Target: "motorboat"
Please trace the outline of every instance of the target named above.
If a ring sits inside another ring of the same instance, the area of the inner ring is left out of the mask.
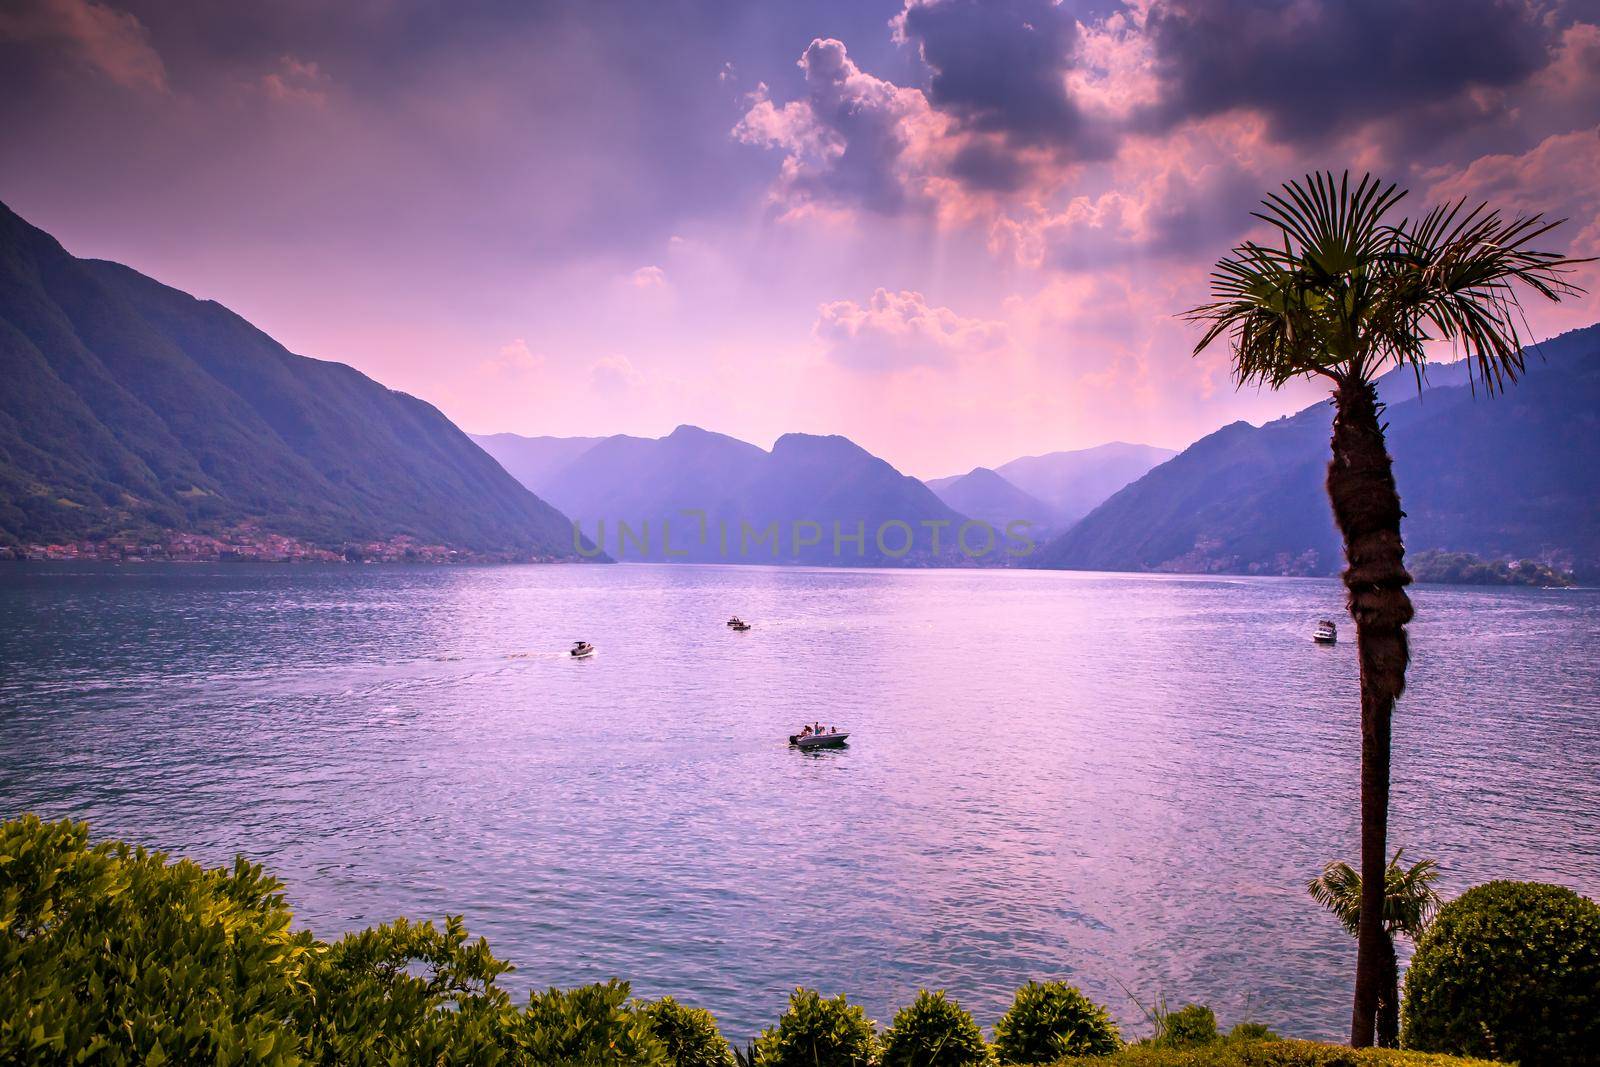
[[[596,650],[592,644],[584,641],[576,641],[569,654],[572,658],[579,659],[591,657],[595,654]]]
[[[789,736],[790,745],[805,751],[815,749],[845,746],[850,735],[846,732],[830,732],[815,733],[805,732]]]
[[[728,623],[729,628],[737,632],[742,632],[752,630],[752,624],[736,617]]]
[[[1328,619],[1321,619],[1317,624],[1312,635],[1313,642],[1324,644],[1335,644],[1337,640],[1337,628],[1335,623]]]

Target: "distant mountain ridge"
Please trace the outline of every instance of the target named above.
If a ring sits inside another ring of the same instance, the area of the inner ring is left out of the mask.
[[[1529,354],[1527,374],[1502,397],[1473,396],[1464,362],[1432,367],[1420,397],[1411,370],[1393,370],[1380,381],[1397,482],[1406,515],[1402,530],[1409,551],[1436,549],[1485,556],[1541,559],[1592,574],[1600,567],[1600,466],[1592,458],[1600,448],[1600,331],[1600,324],[1544,341]],[[1332,574],[1343,568],[1342,551],[1323,487],[1328,458],[1331,404],[1322,403],[1258,428],[1240,421],[1214,432],[1125,488],[1040,552],[1037,565],[1090,570],[1152,570],[1282,574]]]
[[[1014,521],[1027,523],[1031,532],[1042,538],[1050,531],[1060,529],[1062,522],[1056,509],[1014,485],[995,470],[979,467],[966,474],[933,480],[927,484],[945,503],[962,514],[985,521],[1001,530]]]
[[[321,545],[403,538],[501,558],[574,558],[571,529],[559,513],[523,487],[430,404],[386,388],[347,366],[292,354],[264,333],[218,303],[196,299],[115,263],[73,258],[53,239],[0,204],[0,460],[0,545],[114,536],[149,537],[159,531],[215,531],[245,524]]]
[[[490,453],[509,465],[543,472],[529,485],[573,517],[587,536],[594,537],[605,522],[605,548],[618,558],[712,562],[800,562],[827,566],[958,563],[954,547],[964,518],[925,486],[843,437],[793,433],[777,439],[770,452],[735,438],[687,425],[657,439],[618,435],[579,450],[564,465],[554,458],[562,447],[551,440],[499,435],[476,438]],[[939,530],[939,551],[934,551],[933,530]]]
[[[996,467],[996,472],[1013,484],[1052,507],[1061,525],[1069,525],[1086,515],[1120,489],[1176,454],[1175,450],[1125,442],[1113,442],[1086,449],[1056,452],[1019,458]]]

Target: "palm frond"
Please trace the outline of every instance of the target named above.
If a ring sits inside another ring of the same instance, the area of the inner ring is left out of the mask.
[[[1402,865],[1403,849],[1397,849],[1386,868],[1384,910],[1384,927],[1391,935],[1399,934],[1415,939],[1430,922],[1442,901],[1432,883],[1438,878],[1439,868],[1435,861],[1425,859],[1409,867]],[[1309,895],[1333,914],[1353,937],[1358,933],[1361,908],[1361,877],[1347,862],[1335,861],[1326,865],[1321,873],[1306,885]]]
[[[1528,336],[1518,295],[1521,288],[1555,301],[1581,292],[1568,275],[1582,261],[1533,247],[1558,224],[1537,215],[1506,218],[1483,203],[1469,209],[1465,199],[1437,206],[1415,220],[1388,221],[1407,192],[1366,174],[1352,186],[1349,173],[1319,172],[1285,184],[1280,193],[1269,193],[1253,216],[1276,230],[1282,248],[1246,240],[1217,262],[1210,276],[1212,300],[1187,311],[1184,317],[1205,327],[1195,354],[1226,336],[1233,352],[1235,380],[1279,386],[1297,375],[1320,374],[1339,380],[1369,380],[1388,365],[1410,365],[1421,377],[1430,341],[1446,340],[1472,358],[1476,376],[1493,392],[1521,373]]]

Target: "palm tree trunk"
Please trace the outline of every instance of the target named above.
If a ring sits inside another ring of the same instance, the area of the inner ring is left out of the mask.
[[[1400,524],[1403,514],[1379,417],[1381,409],[1372,383],[1349,379],[1337,388],[1327,488],[1344,544],[1347,566],[1342,576],[1348,592],[1348,606],[1356,626],[1362,702],[1361,821],[1361,901],[1356,980],[1350,1041],[1355,1048],[1374,1044],[1386,957],[1393,948],[1383,927],[1390,772],[1391,718],[1395,701],[1403,692],[1409,655],[1405,626],[1414,613],[1405,589],[1411,579],[1404,566]]]
[[[1386,933],[1387,951],[1383,964],[1380,1001],[1376,1024],[1377,1046],[1385,1048],[1397,1048],[1399,1027],[1399,990],[1398,963],[1393,936]]]

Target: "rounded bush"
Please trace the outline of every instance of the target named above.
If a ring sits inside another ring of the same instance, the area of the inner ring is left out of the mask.
[[[762,1032],[755,1042],[755,1063],[761,1067],[816,1067],[819,1063],[831,1067],[868,1067],[876,1051],[875,1027],[860,1006],[849,1004],[844,995],[825,1001],[815,989],[798,988],[791,996],[788,1009],[774,1027]]]
[[[1116,1051],[1121,1045],[1119,1033],[1107,1010],[1091,1001],[1075,988],[1059,981],[1041,983],[1030,982],[1018,990],[1012,1005],[996,1025],[994,1047],[1002,1063],[1019,1064],[1049,1063],[1064,1057],[1106,1055]]]
[[[658,1040],[665,1046],[670,1063],[677,1067],[734,1067],[735,1060],[732,1048],[719,1031],[714,1018],[708,1010],[682,1005],[669,996],[658,1001],[644,1004],[641,1009]]]
[[[1220,1037],[1215,1016],[1209,1007],[1191,1003],[1178,1011],[1170,1012],[1161,1017],[1155,1044],[1165,1047],[1178,1048],[1189,1048],[1216,1042]]]
[[[970,1014],[948,998],[943,991],[931,992],[923,990],[911,1004],[899,1010],[882,1038],[881,1067],[962,1067],[987,1062],[988,1051],[980,1030]]]
[[[1600,906],[1564,887],[1536,883],[1497,881],[1476,887],[1444,906],[1420,940],[1405,981],[1403,1044],[1410,1048],[1561,1067],[1600,1064]]]

